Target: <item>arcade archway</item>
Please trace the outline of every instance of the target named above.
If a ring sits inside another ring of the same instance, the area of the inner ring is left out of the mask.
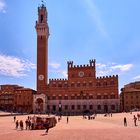
[[[36,113],[40,113],[38,114],[42,113],[40,114],[45,113],[46,113],[46,95],[44,94],[36,94],[35,96],[34,94],[33,105],[33,112]]]
[[[42,113],[43,111],[43,99],[39,98],[38,98],[35,103],[36,103],[36,113]]]

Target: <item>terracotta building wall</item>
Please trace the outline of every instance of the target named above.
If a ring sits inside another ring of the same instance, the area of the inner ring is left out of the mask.
[[[124,86],[124,88],[122,88],[120,96],[121,100],[121,110],[124,111],[129,111],[135,109],[135,108],[140,109],[140,82],[133,82],[135,83],[131,83]]]
[[[0,88],[1,86],[0,95],[0,105],[1,109],[9,111],[13,111],[26,112],[30,111],[31,113],[33,106],[33,94],[37,93],[34,90],[22,87],[23,86],[13,85],[1,85]]]
[[[116,100],[117,99],[119,98],[118,85],[118,75],[114,76],[113,74],[113,76],[99,77],[97,77],[96,82],[96,92],[97,94],[101,94],[102,95],[102,99],[105,94],[108,95],[108,98],[114,98],[113,96],[114,94]]]
[[[98,77],[96,78],[95,64],[95,60],[94,63],[90,65],[73,66],[73,62],[69,62],[68,65],[68,79],[50,79],[49,82],[47,96],[48,100],[47,104],[47,108],[52,111],[55,108],[58,113],[60,110],[59,106],[61,106],[63,113],[69,113],[69,111],[72,113],[80,113],[87,109],[93,112],[97,111],[98,112],[106,112],[107,110],[111,112],[115,112],[119,111],[119,106],[118,85],[118,75]],[[99,104],[101,106],[100,108],[102,109],[98,110],[98,108]],[[84,72],[83,73],[81,77],[80,72]],[[108,106],[108,109],[105,109],[105,106]]]
[[[124,102],[124,106],[125,110],[129,111],[130,110],[136,108],[140,109],[140,91],[136,91],[138,92],[135,91],[133,92],[126,92],[124,96],[124,100],[125,98]]]
[[[69,83],[76,82],[89,82],[89,81],[93,82],[93,81],[95,82],[96,75],[95,64],[95,60],[91,60],[89,61],[90,63],[86,65],[75,65],[74,66],[73,61],[68,62],[68,79]]]
[[[14,106],[16,111],[21,112],[28,112],[28,113],[32,112],[33,108],[33,95],[37,92],[31,89],[30,89],[26,88],[28,89],[24,88],[22,89],[17,90],[15,91],[15,95],[14,99],[15,97]]]
[[[89,76],[82,77],[82,79],[79,78],[78,73],[80,71],[83,71],[85,74],[86,76],[86,67],[83,68],[85,69],[81,68],[79,71],[79,67],[78,70],[78,72],[73,69],[77,69],[77,68],[71,68],[74,70],[69,70],[72,72],[67,72],[72,75],[73,73],[77,76],[71,78],[67,80],[68,79],[50,79],[49,82],[49,90],[48,95],[49,95],[51,99],[53,95],[57,96],[56,99],[59,99],[57,98],[59,95],[63,96],[62,98],[64,99],[64,96],[67,95],[70,100],[72,94],[73,95],[74,95],[76,100],[77,96],[81,96],[86,95],[88,100],[89,96],[93,95],[93,98],[97,99],[97,96],[100,95],[101,95],[101,99],[107,98],[106,97],[105,98],[106,94],[108,99],[112,99],[113,98],[118,99],[118,76],[101,77],[97,77],[95,80],[95,77],[87,77]],[[89,71],[89,66],[88,69],[87,67],[88,71]],[[90,71],[92,71],[91,69]],[[82,97],[81,98],[82,100]]]
[[[14,100],[15,90],[18,89],[23,88],[21,86],[15,85],[0,85],[0,107],[3,111],[4,110],[10,111],[14,109],[13,107],[14,105]]]

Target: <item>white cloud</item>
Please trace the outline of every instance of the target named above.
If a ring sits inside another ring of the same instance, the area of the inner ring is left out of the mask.
[[[118,69],[123,72],[124,71],[129,71],[133,66],[133,64],[127,64],[123,65],[117,65],[110,67],[115,70],[116,69]]]
[[[105,68],[107,66],[105,64],[97,63],[96,66],[98,66],[100,68]]]
[[[36,68],[35,64],[31,63],[30,61],[21,59],[13,56],[1,55],[0,53],[0,75],[2,75],[16,77],[26,76],[27,75],[27,71],[28,73],[31,69],[35,69]]]
[[[105,28],[103,21],[102,21],[100,12],[97,6],[93,0],[84,0],[85,5],[87,6],[86,9],[89,15],[92,19],[95,24],[96,24],[97,28],[101,34],[105,37],[108,37],[108,34]]]
[[[51,62],[53,63],[49,63],[49,64],[52,68],[57,69],[60,67],[60,64],[55,62]]]
[[[133,66],[133,64],[121,64],[111,63],[105,64],[97,63],[97,74],[98,76],[111,75],[122,74],[122,73],[130,70]]]
[[[5,9],[6,5],[4,0],[0,0],[0,12],[6,13],[4,12],[6,12]]]
[[[136,80],[140,80],[140,75],[137,76],[132,79]]]

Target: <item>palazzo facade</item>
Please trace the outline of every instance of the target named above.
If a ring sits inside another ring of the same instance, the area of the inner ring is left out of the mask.
[[[38,9],[38,20],[36,21],[37,43],[37,94],[34,95],[33,102],[33,109],[34,113],[52,113],[71,114],[73,115],[85,113],[92,113],[99,112],[97,113],[118,112],[119,110],[119,106],[118,81],[118,75],[107,76],[99,77],[96,76],[96,59],[90,60],[89,59],[89,63],[85,65],[74,65],[74,62],[72,61],[67,62],[67,67],[68,79],[51,79],[50,78],[48,82],[48,47],[49,29],[47,20],[48,16],[46,7],[42,4]]]
[[[33,111],[33,98],[34,96],[32,95],[36,94],[36,91],[32,89],[23,87],[18,85],[11,85],[8,84],[4,85],[0,85],[0,110],[12,112],[25,113],[32,113]]]
[[[135,81],[137,82],[130,83],[124,86],[121,90],[120,99],[121,111],[127,111],[125,112],[134,111],[140,110],[140,81]]]

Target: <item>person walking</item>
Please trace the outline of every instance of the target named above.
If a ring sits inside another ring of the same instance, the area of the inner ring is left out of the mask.
[[[27,118],[25,122],[26,130],[29,129],[29,120]]]
[[[20,129],[23,130],[23,121],[21,119],[19,125],[20,123]]]
[[[29,129],[30,131],[32,129],[33,131],[32,124],[31,120],[28,120]]]
[[[18,129],[19,123],[17,119],[16,124],[16,129]]]
[[[14,116],[14,123],[16,120],[16,116]]]
[[[127,120],[125,116],[124,119],[124,126],[127,126]]]
[[[137,126],[136,121],[137,123],[137,118],[134,114],[133,121],[134,119],[134,125]]]
[[[49,122],[46,118],[44,126],[45,125],[44,127],[46,128],[46,129],[45,133],[48,134],[49,128]]]
[[[69,117],[67,115],[67,124],[69,121]]]

